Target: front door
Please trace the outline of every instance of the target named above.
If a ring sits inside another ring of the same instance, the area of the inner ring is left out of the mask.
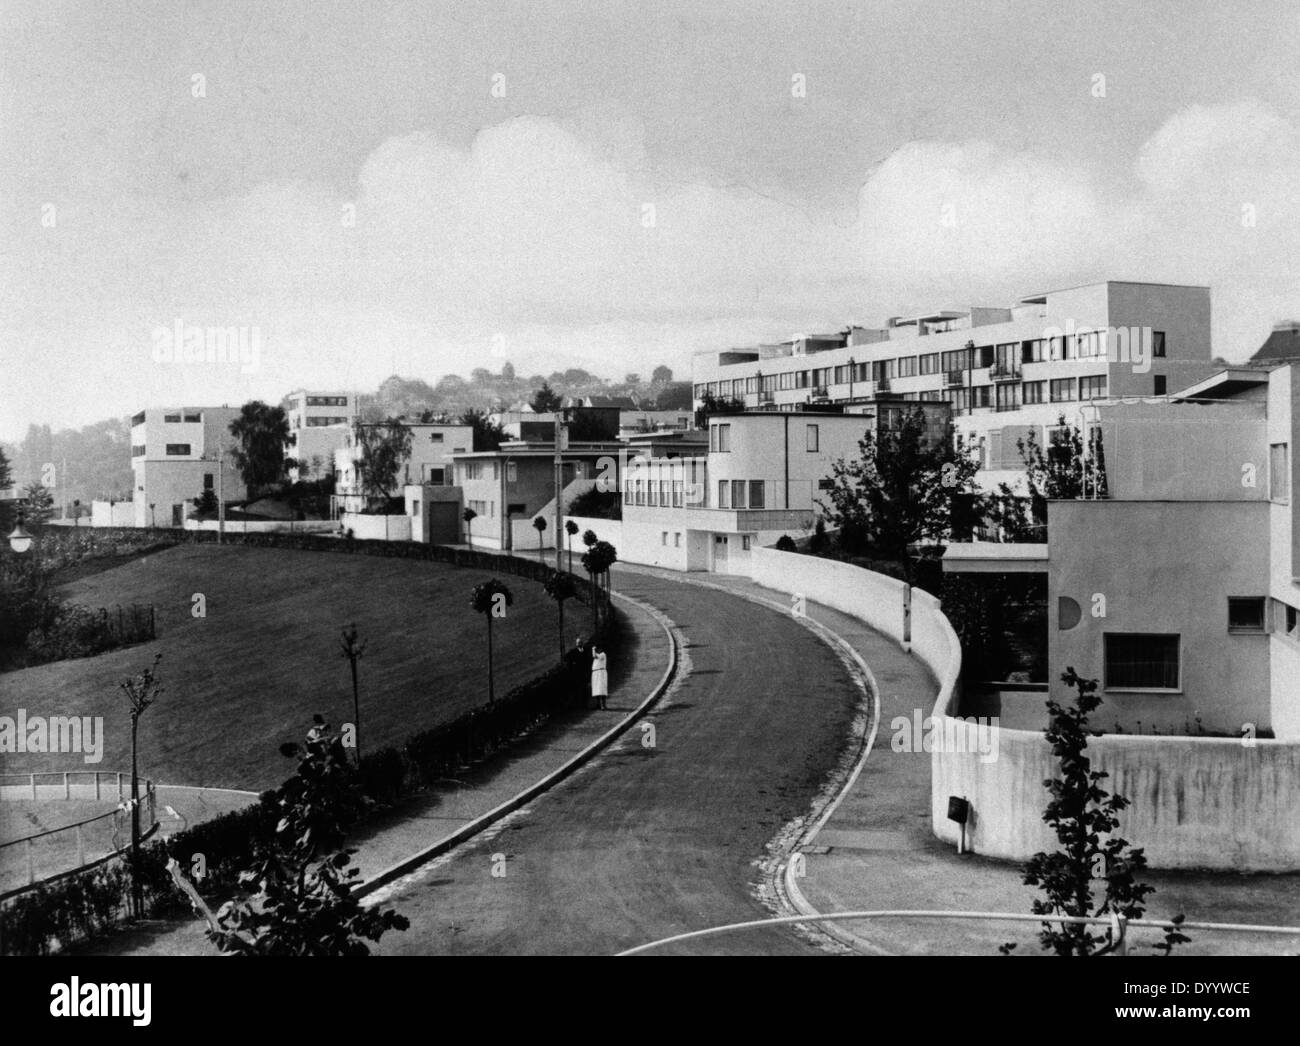
[[[728,556],[729,548],[727,535],[715,534],[713,540],[713,571],[719,573],[726,573],[728,569]]]

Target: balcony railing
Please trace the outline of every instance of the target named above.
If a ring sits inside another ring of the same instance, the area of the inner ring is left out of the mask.
[[[774,403],[774,391],[768,391],[763,391],[758,394],[758,401],[760,404],[767,403]]]
[[[994,382],[1000,382],[1017,381],[1022,380],[1022,372],[1017,368],[1010,367],[1003,364],[995,364],[990,368],[989,375]]]
[[[887,377],[882,377],[875,380],[875,388],[877,392],[889,392],[891,388],[891,379]]]
[[[812,399],[824,399],[828,398],[828,387],[824,385],[812,387],[810,395]]]
[[[944,387],[947,388],[961,387],[965,385],[965,372],[962,370],[948,370],[944,376]]]

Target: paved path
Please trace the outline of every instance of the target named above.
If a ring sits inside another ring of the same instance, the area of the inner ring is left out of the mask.
[[[614,585],[673,617],[686,641],[687,675],[648,720],[655,730],[655,747],[643,747],[639,729],[550,794],[515,814],[492,832],[380,896],[413,921],[409,931],[386,938],[379,950],[386,954],[576,953],[607,954],[683,931],[772,914],[757,898],[765,849],[786,823],[807,814],[810,801],[841,755],[861,693],[822,642],[788,615],[674,579],[623,570],[615,572]],[[676,949],[708,953],[809,953],[816,950],[795,930],[777,928]]]

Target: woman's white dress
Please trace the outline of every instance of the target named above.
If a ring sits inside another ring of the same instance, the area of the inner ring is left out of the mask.
[[[593,696],[608,696],[607,656],[603,651],[598,654],[594,655],[592,659],[591,691]]]

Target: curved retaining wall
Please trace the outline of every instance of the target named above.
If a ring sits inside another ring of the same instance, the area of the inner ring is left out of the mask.
[[[1300,744],[1266,739],[1248,744],[1233,738],[1106,736],[1090,739],[1088,750],[1094,768],[1108,773],[1107,788],[1132,800],[1121,816],[1121,834],[1133,844],[1144,848],[1151,867],[1275,872],[1300,870]],[[965,738],[964,743],[931,752],[931,816],[934,835],[956,845],[960,828],[946,818],[949,796],[965,797],[972,806],[966,841],[975,852],[998,858],[1023,861],[1039,850],[1055,850],[1055,835],[1041,819],[1047,793],[1042,782],[1056,774],[1055,762],[1042,732],[999,728],[991,755],[982,755],[973,728],[957,720],[961,660],[960,643],[934,596],[914,590],[912,610],[912,652],[931,670],[939,684],[933,711],[936,737]],[[851,615],[901,643],[903,624],[903,583],[848,564],[765,548],[752,551],[751,569],[754,582],[793,595],[799,594]]]

